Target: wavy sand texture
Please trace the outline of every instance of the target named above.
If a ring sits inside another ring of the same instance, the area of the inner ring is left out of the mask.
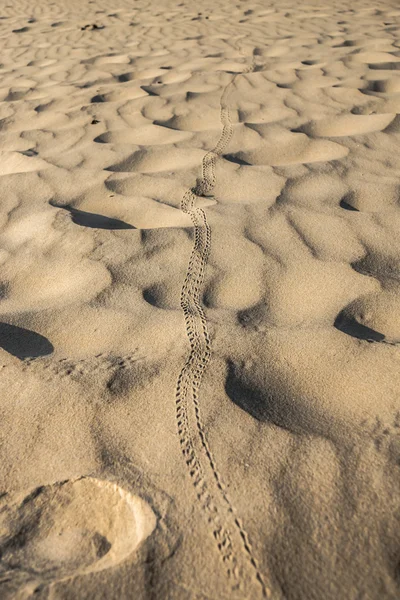
[[[400,11],[395,0],[322,3],[235,1],[114,0],[29,1],[16,0],[0,6],[0,597],[4,599],[178,599],[396,600],[399,596],[400,388],[400,246],[399,235]]]

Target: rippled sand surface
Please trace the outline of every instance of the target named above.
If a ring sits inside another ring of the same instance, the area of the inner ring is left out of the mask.
[[[172,1],[6,0],[0,7],[0,597],[5,600],[142,600],[261,600],[397,600],[400,595],[400,11],[397,1],[312,2]]]

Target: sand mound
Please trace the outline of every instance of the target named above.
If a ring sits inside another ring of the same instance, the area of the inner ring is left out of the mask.
[[[382,292],[375,294],[365,296],[356,300],[345,308],[337,319],[337,326],[343,331],[358,338],[370,341],[382,341],[393,343],[400,343],[400,328],[399,295],[393,292]]]

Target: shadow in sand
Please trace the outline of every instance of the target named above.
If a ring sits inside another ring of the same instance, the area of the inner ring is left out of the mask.
[[[385,340],[385,336],[382,334],[368,327],[357,322],[354,318],[347,315],[343,313],[339,313],[333,325],[339,330],[355,338],[367,341],[374,342],[381,342]]]
[[[22,360],[28,358],[35,358],[51,354],[54,350],[53,346],[47,338],[33,331],[5,323],[0,323],[0,346],[10,354]]]
[[[285,427],[284,421],[280,410],[277,410],[276,403],[273,398],[268,398],[268,392],[260,394],[254,386],[247,382],[245,378],[239,375],[233,363],[228,362],[228,372],[225,384],[225,390],[228,396],[236,405],[256,419],[260,421],[268,421],[281,427]]]
[[[101,103],[106,102],[105,96],[102,94],[98,94],[91,98],[90,102],[93,103]]]
[[[81,210],[69,207],[65,207],[70,213],[74,223],[85,227],[114,230],[129,229],[135,229],[133,226],[120,220],[93,213],[86,212]]]
[[[135,229],[135,227],[118,219],[110,218],[99,214],[86,212],[70,206],[60,206],[50,200],[50,205],[56,208],[62,208],[70,213],[72,218],[73,223],[84,227],[102,229],[114,230],[131,229]]]
[[[301,435],[315,435],[330,438],[331,420],[329,412],[325,415],[323,411],[314,411],[307,398],[303,398],[301,394],[297,395],[291,387],[284,384],[280,376],[276,377],[271,373],[261,373],[254,369],[247,373],[239,366],[235,365],[232,361],[228,361],[228,370],[225,382],[225,390],[230,400],[256,420],[279,428],[292,434]]]
[[[341,208],[351,211],[359,212],[359,210],[351,205],[350,203],[346,201],[346,197],[344,198],[342,198],[339,204]],[[348,200],[351,198],[347,197],[347,201]]]
[[[251,163],[249,163],[237,156],[230,154],[226,154],[222,157],[226,160],[233,163],[238,164],[242,166],[252,166]]]

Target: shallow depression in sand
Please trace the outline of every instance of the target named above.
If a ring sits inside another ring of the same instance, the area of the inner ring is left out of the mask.
[[[103,570],[119,564],[130,556],[145,538],[150,535],[156,524],[156,517],[148,504],[140,498],[112,483],[88,477],[41,487],[24,497],[20,495],[3,509],[0,520],[0,527],[3,533],[0,548],[1,564],[6,568],[33,574],[45,581],[56,580]]]

